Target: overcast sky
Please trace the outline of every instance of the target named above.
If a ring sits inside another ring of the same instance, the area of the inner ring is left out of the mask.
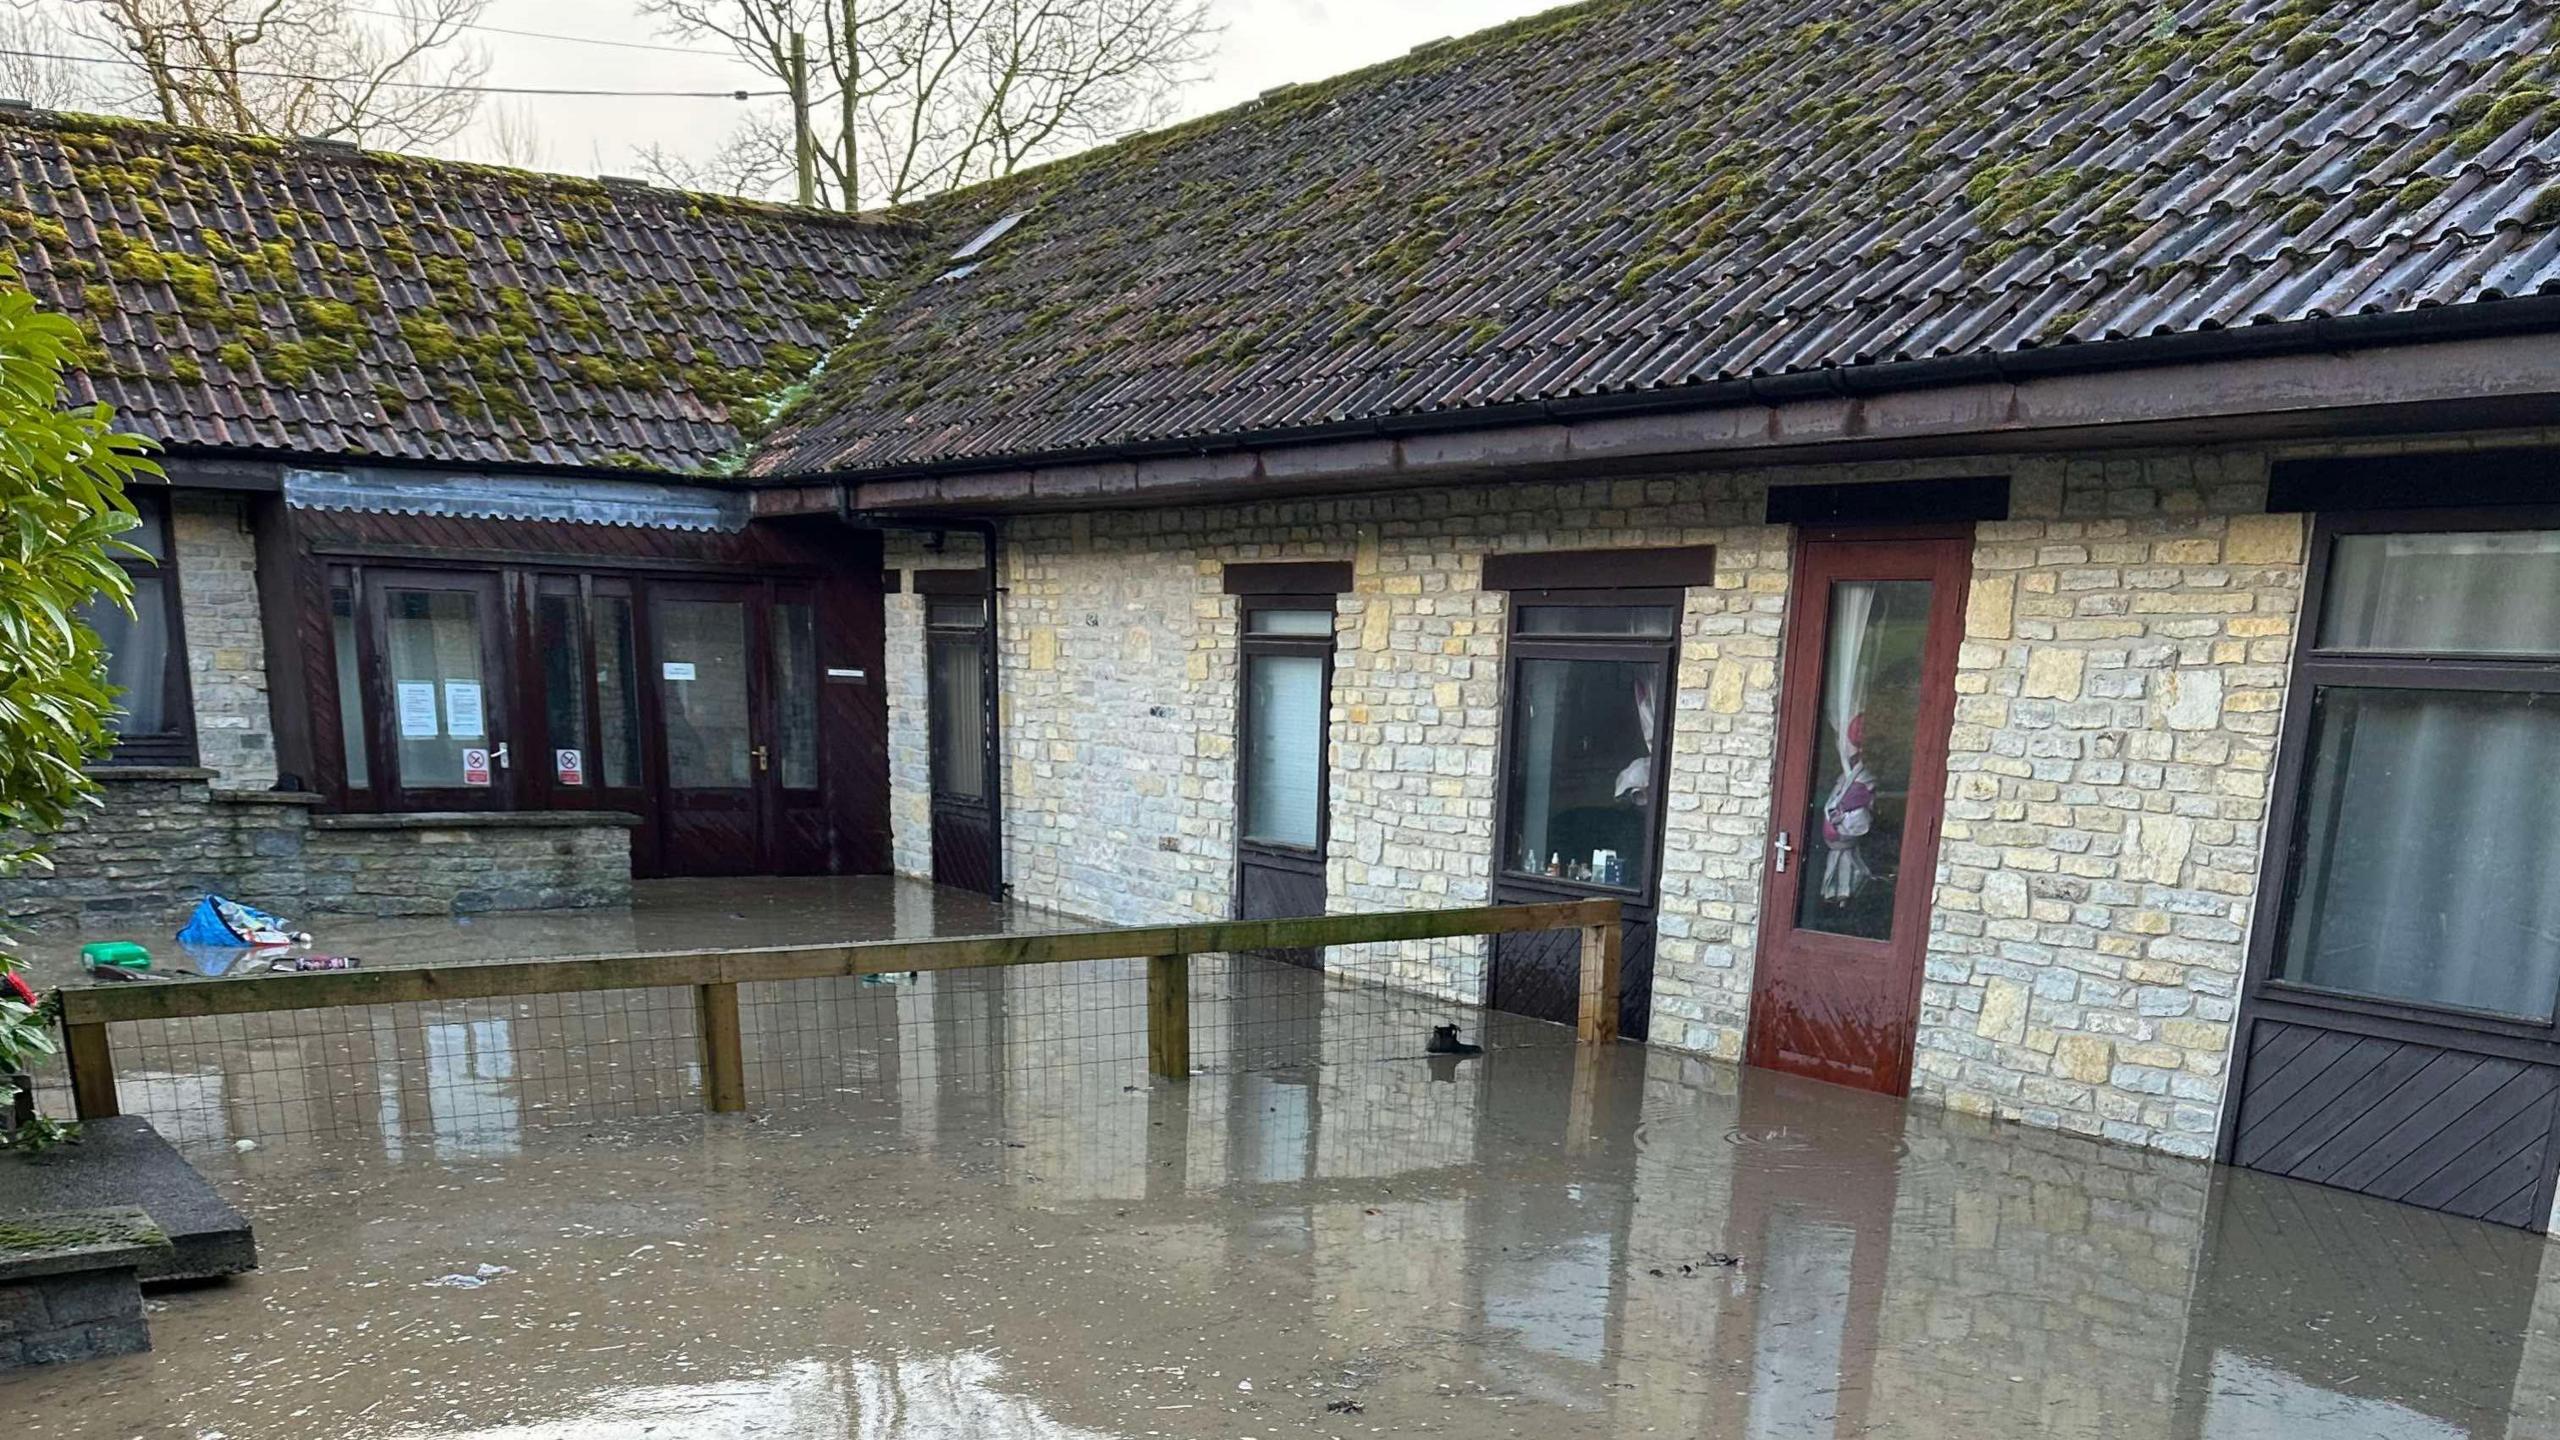
[[[1311,81],[1395,57],[1421,43],[1469,32],[1553,6],[1559,0],[1216,0],[1223,31],[1205,77],[1178,97],[1183,116],[1225,109],[1275,85]],[[631,173],[634,148],[655,142],[686,153],[705,153],[738,122],[743,107],[733,101],[540,98],[509,102],[527,108],[542,141],[544,167],[572,173]],[[486,83],[500,85],[658,89],[764,88],[768,84],[731,58],[712,53],[682,54],[482,34],[494,62]],[[626,0],[494,0],[481,21],[485,26],[659,44],[672,43]],[[478,151],[469,135],[444,148],[469,157]]]

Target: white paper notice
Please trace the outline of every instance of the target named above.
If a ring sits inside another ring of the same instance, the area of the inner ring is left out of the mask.
[[[400,734],[404,738],[435,738],[440,734],[435,685],[430,682],[400,682],[397,687],[397,696]]]
[[[483,690],[479,683],[449,679],[443,685],[446,720],[450,737],[461,739],[476,739],[484,735]]]
[[[694,662],[666,661],[662,663],[662,676],[666,681],[692,681],[696,679],[696,667]]]

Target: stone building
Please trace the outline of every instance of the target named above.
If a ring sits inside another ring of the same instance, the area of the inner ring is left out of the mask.
[[[80,310],[50,205],[83,207],[66,257],[116,281],[91,385],[167,437],[192,474],[254,477],[171,512],[192,628],[193,760],[315,799],[310,827],[453,827],[459,806],[633,826],[635,869],[900,870],[1115,922],[1613,896],[1627,914],[1625,1033],[1657,1044],[2544,1229],[2560,1164],[2560,834],[2532,804],[2560,763],[2560,206],[2544,0],[2409,7],[1726,6],[1596,0],[904,210],[849,223],[608,185],[481,178],[540,198],[412,216],[453,174],[392,158],[246,150],[186,159],[166,134],[16,120],[22,271]],[[411,740],[455,739],[445,671],[391,674],[381,610],[423,564],[506,626],[480,648],[521,734],[636,778],[569,784],[555,764],[386,802]],[[330,309],[278,302],[273,355],[206,347],[185,266],[243,267],[266,253],[199,233],[241,169],[292,175],[299,284],[383,310],[329,351]],[[1510,942],[1416,959],[1398,983],[1540,1016],[1570,1012],[1570,961]],[[93,157],[149,146],[210,186],[193,221],[153,220]],[[858,311],[860,326],[751,447],[731,416]],[[233,420],[239,394],[301,429]]]

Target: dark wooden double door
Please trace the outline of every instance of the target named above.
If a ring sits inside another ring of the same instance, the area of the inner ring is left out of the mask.
[[[811,585],[779,581],[698,581],[588,572],[348,565],[332,571],[330,600],[348,795],[362,808],[407,811],[612,810],[641,816],[633,863],[640,874],[723,875],[823,872],[828,867],[827,820],[820,787],[816,610]]]

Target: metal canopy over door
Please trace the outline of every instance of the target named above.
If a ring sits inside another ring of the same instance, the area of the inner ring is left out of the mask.
[[[508,809],[514,797],[504,641],[505,612],[497,574],[483,571],[370,569],[363,582],[373,596],[368,688],[387,702],[373,707],[372,751],[384,760],[373,782],[388,787],[403,810]]]
[[[816,771],[816,678],[810,602],[805,589],[775,584],[655,583],[648,587],[656,701],[656,758],[663,771],[661,860],[666,874],[721,875],[824,872],[826,859]]]
[[[2222,1157],[2234,1164],[2526,1229],[2547,1228],[2560,1158],[2560,835],[2545,801],[2560,765],[2560,516],[2548,508],[2347,515],[2324,518],[2314,538],[2295,677],[2282,734],[2265,869],[2223,1121]]]
[[[993,777],[998,773],[992,750],[996,731],[988,673],[991,655],[988,599],[982,572],[917,571],[916,579],[925,611],[932,866],[935,883],[992,895],[1002,893]]]
[[[1810,532],[1800,545],[1783,674],[1778,765],[1748,1053],[1749,1063],[1894,1095],[1908,1091],[1942,809],[1955,666],[1970,567],[1970,539],[1961,532]]]

